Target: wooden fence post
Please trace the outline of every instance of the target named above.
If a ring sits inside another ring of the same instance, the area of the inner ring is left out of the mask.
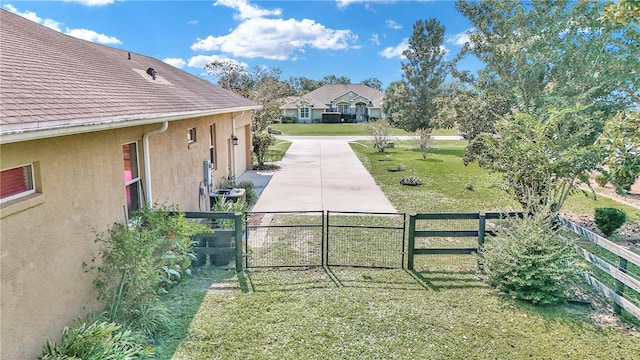
[[[623,296],[625,285],[622,281],[616,279],[615,292],[618,295]],[[625,273],[626,273],[627,265],[627,259],[623,258],[624,257],[619,257],[618,264],[618,269]],[[614,301],[613,309],[615,314],[620,314],[622,307]]]
[[[477,254],[478,268],[480,268],[480,252],[484,243],[485,238],[486,224],[486,214],[484,213],[480,213],[479,216],[479,220],[478,241],[478,245]]]
[[[414,270],[414,259],[415,237],[416,215],[417,214],[413,213],[410,216],[409,222],[408,243],[408,247],[407,266],[408,270]]]
[[[242,247],[243,223],[243,213],[234,213],[235,244],[236,250],[235,260],[235,264],[236,272],[241,272],[243,267],[242,263],[243,255]]]

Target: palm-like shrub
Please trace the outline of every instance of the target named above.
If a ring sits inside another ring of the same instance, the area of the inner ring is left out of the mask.
[[[90,324],[84,323],[80,324],[74,328],[70,328],[66,327],[63,331],[60,343],[52,342],[48,341],[43,350],[43,355],[37,358],[40,360],[54,360],[71,359],[94,360],[119,360],[142,359],[153,354],[152,348],[138,344],[136,338],[132,332],[123,330],[119,325],[108,322],[95,322]]]

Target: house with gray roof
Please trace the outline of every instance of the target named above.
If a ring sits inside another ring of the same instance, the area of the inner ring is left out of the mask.
[[[0,9],[0,161],[1,315],[1,359],[34,359],[48,338],[56,340],[64,326],[70,325],[73,319],[97,307],[92,274],[85,272],[82,265],[97,254],[96,235],[115,222],[125,222],[130,213],[147,203],[177,204],[187,211],[209,210],[208,196],[199,189],[213,186],[227,178],[240,175],[252,165],[250,118],[253,110],[261,106],[156,59],[130,51],[100,45],[68,36],[6,11]]]
[[[362,84],[338,84],[336,85],[325,85],[300,97],[294,97],[287,100],[281,107],[283,120],[292,122],[303,123],[336,122],[362,122],[381,118],[383,114],[381,109],[384,95],[381,91]]]

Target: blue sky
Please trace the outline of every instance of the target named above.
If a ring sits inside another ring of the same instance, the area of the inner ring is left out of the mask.
[[[230,59],[250,68],[260,64],[282,69],[282,78],[303,77],[318,80],[326,75],[347,76],[354,84],[371,77],[382,81],[384,89],[390,82],[401,79],[402,50],[406,47],[416,21],[435,17],[446,27],[445,42],[446,59],[451,59],[457,54],[471,27],[468,21],[455,10],[453,0],[419,1],[353,0],[295,1],[203,0],[191,1],[73,0],[62,1],[3,1],[3,8],[66,34],[91,41],[157,58],[198,76],[202,75],[204,65],[218,59]],[[473,71],[480,66],[477,61],[467,60],[460,66]]]

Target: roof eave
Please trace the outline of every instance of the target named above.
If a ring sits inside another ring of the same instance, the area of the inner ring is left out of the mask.
[[[0,144],[5,144],[33,140],[85,133],[160,123],[167,121],[178,121],[198,117],[254,110],[262,108],[261,105],[244,106],[200,111],[194,111],[164,114],[142,114],[113,117],[89,119],[81,119],[53,122],[34,122],[32,127],[27,127],[23,124],[18,124],[18,126],[4,125],[0,128]]]

